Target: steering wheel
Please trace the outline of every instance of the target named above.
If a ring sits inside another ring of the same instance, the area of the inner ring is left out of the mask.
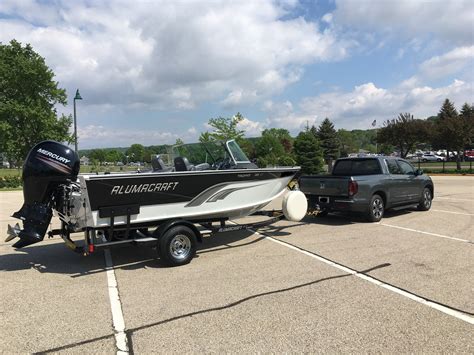
[[[220,158],[215,161],[212,165],[213,168],[217,170],[222,170],[229,169],[231,165],[231,159],[228,157],[224,158]]]

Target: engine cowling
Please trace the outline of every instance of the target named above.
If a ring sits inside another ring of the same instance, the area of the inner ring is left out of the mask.
[[[13,214],[13,217],[23,220],[23,229],[17,231],[17,236],[21,239],[12,246],[20,248],[43,240],[52,216],[52,203],[58,186],[70,183],[72,181],[76,181],[80,167],[80,163],[78,155],[70,148],[57,142],[51,141],[43,141],[32,148],[29,153],[24,163],[22,176],[23,182],[23,187],[24,203],[21,209]]]

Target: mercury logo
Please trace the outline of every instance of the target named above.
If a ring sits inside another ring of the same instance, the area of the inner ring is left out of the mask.
[[[41,148],[40,148],[36,151],[39,153],[43,155],[47,156],[56,160],[62,163],[66,164],[70,162],[71,160],[65,158],[57,154],[53,153]]]

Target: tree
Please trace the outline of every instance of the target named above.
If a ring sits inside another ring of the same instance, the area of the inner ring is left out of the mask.
[[[462,107],[461,114],[458,114],[453,104],[447,98],[443,104],[438,115],[438,119],[436,122],[436,134],[438,142],[444,142],[445,147],[448,151],[448,158],[449,156],[449,151],[456,151],[456,157],[457,169],[461,170],[461,157],[463,154],[465,147],[469,145],[472,141],[474,126],[473,128],[472,107],[467,104],[467,103]]]
[[[199,140],[201,143],[205,143],[210,142],[213,140],[210,133],[206,131],[207,132],[202,132],[199,138]]]
[[[439,113],[438,112],[438,117],[440,121],[450,118],[457,117],[458,113],[453,103],[447,98],[446,98],[442,105],[442,106]]]
[[[92,160],[98,161],[100,163],[102,163],[106,161],[106,151],[103,149],[94,149],[90,152],[89,157]]]
[[[283,147],[284,151],[286,154],[290,154],[292,150],[293,146],[293,139],[287,129],[279,128],[269,128],[271,129],[266,129],[262,131],[262,137],[265,136],[270,136],[274,137],[280,142]]]
[[[213,140],[223,141],[231,139],[234,139],[238,141],[244,137],[244,131],[237,128],[238,124],[245,118],[238,112],[235,116],[228,118],[221,117],[215,118],[211,118],[208,124],[213,128],[213,132],[206,132],[202,133],[199,139],[202,142]]]
[[[115,149],[110,149],[106,151],[105,156],[105,161],[110,162],[117,163],[115,162],[123,161],[124,159],[124,154],[119,151]]]
[[[399,149],[401,157],[405,158],[408,153],[414,148],[416,144],[428,140],[429,134],[428,127],[425,120],[414,119],[413,115],[406,113],[401,114],[395,119],[384,121],[384,126],[379,131],[377,139],[379,143],[393,145]]]
[[[265,129],[262,133],[262,137],[256,142],[256,154],[258,158],[257,162],[259,166],[264,167],[268,165],[294,165],[295,161],[291,155],[292,145],[293,140],[288,130],[284,129],[273,128],[269,129]]]
[[[132,144],[130,148],[126,150],[126,154],[129,158],[129,162],[139,162],[144,160],[144,156],[145,150],[144,146],[140,144]]]
[[[301,171],[306,174],[315,174],[321,172],[323,163],[322,160],[322,151],[319,144],[318,140],[310,130],[305,130],[307,131],[300,132],[295,140],[294,145],[294,152],[297,164],[301,166]]]
[[[267,131],[267,132],[264,131],[261,137],[256,144],[256,152],[258,165],[262,167],[266,167],[268,165],[278,165],[278,161],[281,156],[285,155],[285,150],[278,138]]]
[[[13,39],[9,44],[0,44],[0,152],[5,153],[10,161],[20,162],[25,158],[29,150],[38,142],[48,139],[71,143],[73,138],[68,132],[72,119],[63,115],[58,117],[55,105],[66,105],[67,101],[66,91],[58,87],[58,83],[54,79],[54,73],[46,64],[44,59],[28,44],[25,46]]]
[[[467,143],[465,148],[471,148],[474,143],[474,105],[470,105],[466,102],[462,107],[460,113],[461,118],[462,118],[466,133],[466,136],[468,136]]]
[[[323,156],[327,164],[329,164],[329,161],[339,158],[339,143],[337,133],[332,122],[326,117],[319,127],[317,131],[317,135],[320,141],[321,147],[323,151]]]
[[[337,132],[338,140],[340,147],[339,145],[340,156],[345,157],[346,157],[351,153],[357,152],[359,148],[357,143],[354,138],[352,132],[344,129],[339,129]]]

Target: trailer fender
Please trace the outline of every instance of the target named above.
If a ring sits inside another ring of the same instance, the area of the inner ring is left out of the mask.
[[[157,229],[153,232],[153,237],[157,238],[158,239],[168,230],[173,227],[179,225],[183,225],[191,229],[195,234],[196,238],[199,243],[202,243],[202,237],[197,227],[191,222],[186,220],[178,219],[173,219],[175,220],[170,220],[163,223],[159,225]]]

